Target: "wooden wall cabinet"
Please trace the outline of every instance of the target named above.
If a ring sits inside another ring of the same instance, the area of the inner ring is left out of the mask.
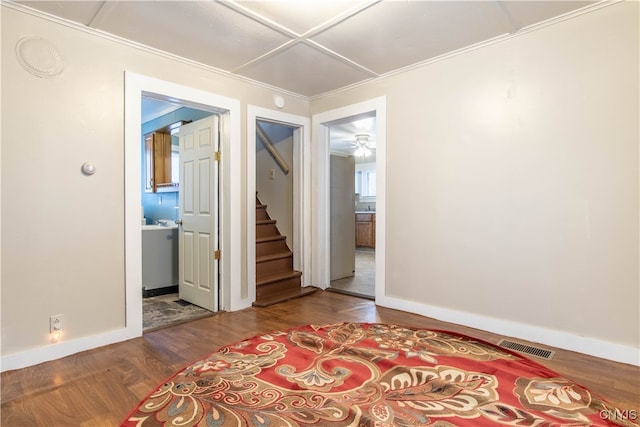
[[[145,135],[145,192],[177,191],[178,187],[178,183],[172,182],[172,149],[171,136],[169,133],[153,132]]]
[[[375,213],[356,213],[355,215],[356,247],[360,247],[375,248]]]

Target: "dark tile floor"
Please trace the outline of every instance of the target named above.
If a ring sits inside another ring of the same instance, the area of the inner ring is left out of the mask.
[[[143,331],[147,331],[170,325],[213,315],[214,313],[185,301],[180,300],[177,293],[169,294],[146,298],[143,298]]]

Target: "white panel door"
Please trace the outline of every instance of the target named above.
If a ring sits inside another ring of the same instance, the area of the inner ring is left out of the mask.
[[[218,262],[215,258],[215,254],[219,247],[218,234],[218,162],[214,158],[219,146],[218,115],[211,116],[182,126],[179,133],[180,147],[180,218],[182,222],[179,231],[179,298],[212,311],[218,311]]]

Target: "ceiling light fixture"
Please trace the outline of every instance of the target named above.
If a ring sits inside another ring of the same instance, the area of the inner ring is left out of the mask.
[[[355,134],[356,142],[356,148],[353,154],[357,157],[367,157],[371,155],[371,150],[368,145],[369,139],[369,134]]]
[[[285,105],[285,101],[283,97],[279,95],[274,95],[273,99],[274,101],[274,103],[278,109],[282,109]]]

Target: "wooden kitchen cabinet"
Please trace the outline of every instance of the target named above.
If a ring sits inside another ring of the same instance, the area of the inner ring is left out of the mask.
[[[177,183],[172,183],[171,158],[172,154],[171,135],[167,133],[157,132],[153,132],[145,135],[145,192],[172,191],[176,191]]]
[[[356,243],[356,247],[375,248],[375,213],[355,213]]]

